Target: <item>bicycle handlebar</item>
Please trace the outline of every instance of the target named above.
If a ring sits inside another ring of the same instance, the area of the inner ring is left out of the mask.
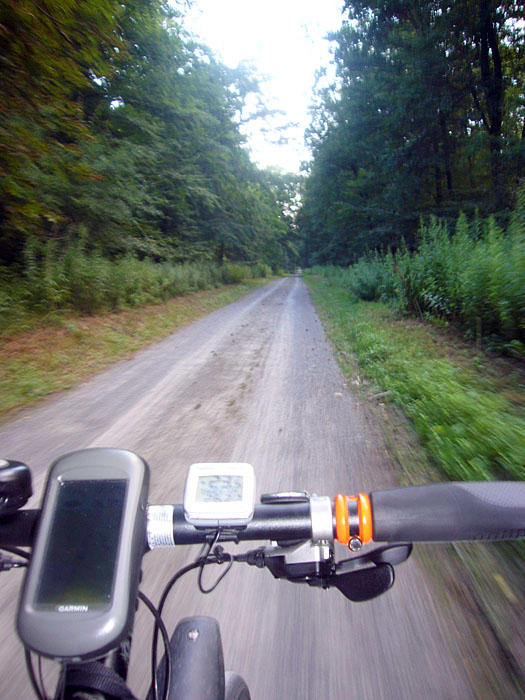
[[[373,540],[378,541],[391,541],[398,540],[414,541],[501,540],[525,538],[525,482],[456,482],[434,484],[373,492],[370,496],[373,519]]]
[[[236,530],[224,529],[225,539],[242,540],[274,540],[281,541],[318,539],[332,539],[348,545],[353,536],[365,544],[371,540],[378,542],[426,542],[476,540],[487,541],[525,538],[525,482],[451,482],[412,487],[405,487],[373,492],[355,497],[337,496],[334,504],[329,498],[316,499],[324,502],[320,520],[317,513],[315,526],[312,501],[299,503],[278,503],[256,506],[253,520],[244,529]],[[209,539],[210,530],[197,528],[185,521],[182,505],[150,506],[150,512],[164,508],[164,539],[163,544],[179,545],[203,543]],[[13,515],[0,519],[0,545],[8,546],[31,547],[34,538],[39,514],[39,510],[23,510]]]
[[[144,541],[144,550],[138,545],[139,554],[156,547],[206,543],[195,561],[179,570],[170,580],[162,595],[158,611],[148,601],[147,606],[154,610],[167,645],[170,640],[160,617],[167,595],[178,578],[188,571],[210,564],[227,564],[212,587],[204,589],[199,575],[199,587],[202,592],[211,592],[236,561],[268,570],[275,578],[325,589],[335,586],[348,600],[356,602],[370,600],[386,592],[394,584],[394,566],[408,559],[414,542],[473,540],[505,540],[525,537],[525,482],[460,482],[391,489],[349,496],[339,494],[334,499],[295,493],[267,494],[255,508],[253,519],[244,527],[220,526],[197,527],[186,521],[183,505],[149,506],[147,533],[141,522],[138,538]],[[14,510],[11,502],[8,508],[0,508],[0,549],[8,550],[19,558],[0,555],[0,572],[25,565],[22,559],[31,557],[19,547],[33,547],[39,524],[40,510]],[[225,551],[219,542],[234,541],[272,540],[271,544],[234,555]],[[337,558],[333,544],[337,541],[355,553],[370,541],[387,543],[349,558]],[[153,688],[157,687],[156,632],[153,643]],[[86,676],[82,673],[78,681],[65,680],[73,689],[86,687]],[[35,691],[42,698],[27,651],[29,672]],[[115,663],[123,664],[124,678],[128,666],[122,655],[114,655]],[[169,690],[170,663],[167,663],[165,696]],[[26,486],[21,503],[26,503],[31,491]]]
[[[243,529],[234,532],[235,540],[320,540],[319,529],[329,534],[323,539],[334,539],[346,545],[355,537],[364,544],[372,540],[376,542],[424,542],[477,540],[486,541],[517,539],[525,537],[525,482],[453,482],[378,491],[353,497],[338,495],[319,521],[319,513],[314,524],[312,503],[283,503],[256,506],[253,520]],[[182,506],[172,506],[172,544],[188,544],[205,542],[209,533],[189,525],[185,520]]]

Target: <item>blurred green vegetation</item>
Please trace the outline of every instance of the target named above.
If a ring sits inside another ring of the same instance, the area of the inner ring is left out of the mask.
[[[98,251],[88,251],[80,241],[75,241],[63,250],[50,241],[30,239],[25,249],[25,268],[22,272],[0,267],[0,331],[16,332],[18,323],[32,315],[41,316],[52,311],[69,310],[88,315],[163,302],[175,297],[228,284],[238,284],[256,278],[268,278],[273,273],[269,265],[261,263],[252,265],[236,263],[217,264],[212,262],[188,263],[156,263],[146,259],[141,261],[131,253],[112,261]]]
[[[469,338],[479,342],[483,340],[488,347],[518,357],[525,357],[525,193],[524,189],[506,231],[502,230],[492,217],[485,221],[474,219],[469,222],[464,214],[459,215],[454,233],[450,234],[445,220],[431,218],[429,222],[420,222],[419,244],[412,252],[404,245],[394,253],[390,251],[385,255],[376,252],[364,257],[349,268],[312,268],[336,281],[357,297],[366,301],[379,300],[393,304],[399,309],[420,315],[426,319],[442,325],[451,323],[461,326]]]
[[[112,261],[128,254],[162,263],[231,262],[250,264],[261,262],[289,269],[298,263],[297,236],[291,220],[297,177],[274,169],[261,170],[251,161],[240,124],[268,116],[259,88],[261,78],[246,61],[231,70],[182,26],[189,4],[183,0],[47,0],[43,6],[33,0],[0,1],[0,20],[2,104],[0,110],[0,270],[24,267],[31,239],[52,243],[58,249],[68,249],[79,240]],[[88,307],[99,301],[86,299]]]
[[[446,478],[458,480],[525,479],[525,420],[523,416],[523,369],[519,363],[511,361],[500,371],[495,371],[490,358],[472,348],[456,349],[461,340],[446,336],[437,328],[406,319],[393,308],[381,302],[364,302],[355,296],[348,281],[352,274],[325,268],[325,275],[307,275],[306,279],[332,339],[340,353],[352,353],[365,374],[375,385],[377,392],[388,392],[385,400],[392,401],[402,407],[411,420],[432,461]]]

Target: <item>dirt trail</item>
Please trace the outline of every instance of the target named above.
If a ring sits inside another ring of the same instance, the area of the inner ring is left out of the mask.
[[[0,428],[0,453],[26,461],[35,471],[35,491],[39,495],[46,468],[55,456],[76,448],[105,445],[132,449],[146,458],[152,468],[151,502],[181,502],[187,465],[195,461],[248,461],[255,466],[259,492],[292,489],[328,494],[387,487],[393,484],[392,469],[378,429],[368,420],[358,398],[347,389],[301,278],[291,277],[273,283],[187,327],[158,344],[100,374],[87,383],[32,410]],[[370,603],[350,604],[340,594],[274,581],[268,572],[235,566],[213,595],[201,596],[192,575],[177,586],[167,613],[175,619],[188,614],[211,614],[220,620],[227,667],[240,671],[249,683],[254,700],[309,700],[386,699],[467,700],[476,696],[461,657],[461,642],[447,632],[447,613],[439,609],[424,574],[413,559],[398,569],[396,585],[388,594]],[[29,697],[21,649],[13,634],[14,606],[5,604],[16,597],[21,578],[19,572],[0,578],[2,640],[0,644],[0,700]],[[155,601],[173,569],[196,554],[195,550],[149,553],[146,559],[144,589]],[[149,619],[141,612],[137,618],[131,682],[136,693],[144,695],[148,683],[149,647]]]

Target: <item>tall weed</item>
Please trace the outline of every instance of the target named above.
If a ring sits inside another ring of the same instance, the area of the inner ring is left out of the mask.
[[[66,308],[73,309],[83,314],[93,314],[108,310],[115,310],[166,301],[174,297],[227,284],[239,283],[257,277],[269,277],[272,270],[266,265],[250,266],[232,262],[220,265],[207,262],[178,264],[156,263],[147,259],[141,260],[130,254],[112,261],[96,250],[88,250],[81,236],[62,251],[54,242],[46,242],[30,239],[26,245],[24,272],[17,275],[4,268],[0,268],[0,309],[7,308],[12,317],[16,309],[32,312],[41,312]]]
[[[525,205],[522,197],[506,232],[501,229],[493,217],[484,222],[476,220],[470,224],[463,213],[457,220],[455,231],[451,234],[445,221],[432,217],[429,222],[421,222],[418,247],[412,251],[403,246],[394,253],[368,255],[349,268],[336,273],[333,268],[327,268],[322,272],[325,277],[340,280],[357,297],[367,301],[380,300],[393,303],[402,308],[461,325],[471,338],[488,340],[514,354],[523,355],[525,338]]]

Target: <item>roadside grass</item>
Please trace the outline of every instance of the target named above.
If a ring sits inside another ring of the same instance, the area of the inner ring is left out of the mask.
[[[401,407],[412,422],[432,462],[447,478],[456,480],[525,479],[525,421],[523,414],[525,399],[525,371],[518,361],[494,360],[450,333],[403,317],[390,307],[378,302],[359,301],[335,280],[330,281],[316,276],[305,276],[315,303],[340,356],[352,355],[366,376],[373,384],[372,394],[381,394],[381,399]]]
[[[367,404],[377,413],[389,451],[399,467],[398,478],[401,484],[419,484],[448,478],[458,480],[525,479],[525,374],[522,363],[482,353],[454,332],[410,319],[382,303],[359,301],[335,279],[311,275],[304,275],[315,305],[350,385],[368,398]],[[415,555],[429,573],[434,594],[447,617],[451,643],[455,644],[452,629],[463,639],[462,655],[477,698],[519,698],[525,683],[525,649],[523,569],[525,561],[525,547],[522,541],[500,543],[456,543],[440,546],[418,545]],[[468,631],[461,624],[464,613],[468,622]],[[462,610],[456,624],[455,612]]]
[[[26,313],[0,332],[0,420],[4,420],[14,411],[35,402],[52,393],[70,388],[113,363],[129,357],[138,350],[165,337],[180,327],[238,299],[258,287],[271,281],[266,278],[198,292],[169,300],[165,303],[95,316],[82,316],[69,311],[53,311],[46,315]]]

